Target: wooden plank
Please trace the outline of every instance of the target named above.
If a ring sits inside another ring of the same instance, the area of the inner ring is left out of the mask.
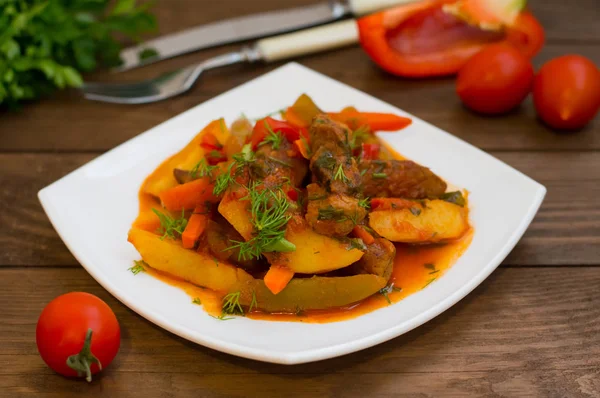
[[[598,369],[589,368],[563,371],[528,370],[516,372],[449,372],[430,374],[417,373],[337,374],[278,375],[268,374],[249,375],[161,374],[135,372],[105,376],[88,384],[57,377],[53,375],[27,374],[10,375],[0,378],[0,388],[12,397],[42,396],[46,398],[77,398],[83,396],[128,398],[133,397],[246,397],[250,395],[254,397],[357,397],[419,397],[423,396],[460,398],[465,397],[538,397],[558,398],[569,397],[593,397],[600,390]]]
[[[498,270],[472,293],[448,311],[426,324],[402,336],[375,347],[339,358],[310,364],[287,366],[268,364],[237,358],[195,345],[158,328],[126,308],[104,290],[83,269],[0,269],[0,277],[6,287],[0,290],[0,317],[3,321],[0,331],[0,391],[25,394],[44,393],[57,395],[71,391],[125,395],[137,393],[199,393],[203,396],[243,396],[245,392],[288,395],[321,394],[328,396],[388,396],[394,393],[416,394],[425,391],[434,396],[486,395],[493,391],[501,396],[584,396],[585,392],[600,391],[600,296],[596,293],[600,280],[600,267],[573,269],[561,268],[508,268]],[[90,385],[70,382],[53,375],[36,353],[34,324],[43,306],[56,296],[69,291],[85,291],[98,295],[113,308],[121,324],[124,336],[120,353],[102,377]]]
[[[523,239],[505,261],[504,265],[600,265],[600,210],[597,205],[600,194],[600,155],[596,152],[534,153],[498,152],[494,155],[547,186],[548,194],[540,211]],[[92,159],[96,154],[0,154],[0,182],[3,188],[0,193],[0,245],[3,249],[0,253],[0,266],[33,265],[37,266],[54,265],[78,265],[76,261],[63,244],[46,217],[36,196],[38,190]]]

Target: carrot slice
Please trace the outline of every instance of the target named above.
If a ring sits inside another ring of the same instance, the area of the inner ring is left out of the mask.
[[[399,198],[372,198],[370,203],[372,211],[379,210],[390,210],[408,208],[412,207],[416,202]]]
[[[356,225],[353,229],[353,234],[358,238],[359,238],[367,245],[373,244],[375,240],[373,236],[364,228],[362,226]]]
[[[207,225],[209,217],[209,210],[205,204],[197,205],[188,221],[185,229],[182,235],[182,244],[184,248],[193,249],[199,239],[202,235]]]
[[[403,129],[412,123],[411,119],[399,116],[394,114],[382,113],[360,112],[353,108],[349,107],[337,113],[327,113],[331,118],[339,122],[347,124],[351,129],[355,130],[363,126],[367,126],[372,132],[379,131],[395,131]]]
[[[309,149],[308,148],[307,143],[302,140],[303,139],[299,139],[294,141],[295,146],[297,147],[301,155],[306,159],[310,159]]]
[[[206,202],[216,203],[219,199],[213,195],[213,190],[214,186],[211,182],[209,178],[202,178],[183,184],[179,185],[161,192],[159,196],[165,208],[171,211],[177,211],[193,209],[197,206],[205,203]]]
[[[264,278],[264,282],[267,287],[273,294],[277,294],[283,290],[294,276],[294,273],[295,272],[284,266],[272,265],[269,270],[266,274]]]

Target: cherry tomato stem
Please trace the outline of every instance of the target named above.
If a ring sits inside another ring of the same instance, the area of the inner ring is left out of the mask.
[[[92,329],[90,328],[86,333],[83,347],[78,354],[72,355],[67,358],[67,365],[78,373],[78,377],[85,373],[86,377],[86,381],[91,382],[92,378],[91,369],[91,364],[97,364],[98,368],[102,371],[102,364],[98,359],[91,351]]]

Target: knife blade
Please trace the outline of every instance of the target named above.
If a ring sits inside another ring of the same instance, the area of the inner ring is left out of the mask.
[[[114,71],[123,71],[127,70],[205,48],[277,34],[305,28],[322,24],[336,20],[350,13],[349,7],[339,1],[331,1],[326,3],[267,12],[228,19],[196,27],[160,37],[126,49],[122,50],[120,54],[123,64],[115,68]],[[156,55],[145,58],[140,57],[143,51],[148,49],[156,51]]]

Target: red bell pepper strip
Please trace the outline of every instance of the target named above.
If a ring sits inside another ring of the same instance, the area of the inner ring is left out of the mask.
[[[363,143],[362,145],[361,143],[362,150],[361,157],[365,160],[377,160],[379,157],[381,146],[382,145],[378,144]]]
[[[209,150],[221,150],[223,149],[223,145],[219,142],[214,134],[210,133],[204,133],[200,139],[200,146],[205,149]]]
[[[209,165],[215,165],[219,163],[223,162],[227,160],[227,157],[223,150],[219,150],[213,149],[206,153],[205,157]]]
[[[348,107],[337,113],[328,113],[328,116],[334,120],[345,124],[354,131],[364,126],[368,127],[371,132],[380,131],[396,131],[406,127],[412,123],[411,119],[393,114],[382,113],[360,112],[352,107]]]
[[[456,74],[469,58],[488,44],[496,42],[506,42],[516,47],[525,55],[530,58],[539,52],[544,42],[544,30],[537,20],[528,12],[520,12],[513,24],[500,31],[488,31],[472,26],[455,16],[443,11],[443,6],[457,0],[425,0],[390,9],[361,18],[357,21],[361,45],[374,62],[387,71],[393,74],[406,77],[426,77]]]
[[[252,149],[255,150],[258,146],[271,132],[275,133],[280,132],[288,141],[293,143],[296,140],[300,138],[300,129],[297,127],[287,122],[273,119],[270,116],[257,121],[254,127],[250,141],[252,145]]]

